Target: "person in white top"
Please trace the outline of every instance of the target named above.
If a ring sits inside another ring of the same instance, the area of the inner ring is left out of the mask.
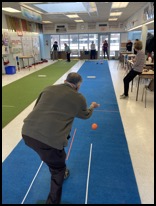
[[[91,59],[95,59],[96,52],[95,45],[94,41],[92,41],[91,46],[91,53],[90,57]]]

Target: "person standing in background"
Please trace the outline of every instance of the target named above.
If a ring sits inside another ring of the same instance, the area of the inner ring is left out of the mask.
[[[90,57],[91,59],[95,59],[96,52],[95,48],[95,44],[94,41],[92,41],[91,46],[91,53]]]
[[[104,58],[105,60],[105,52],[107,55],[107,57],[109,61],[108,48],[108,44],[106,40],[103,42],[102,51],[103,49]]]
[[[132,44],[131,40],[128,40],[127,44],[126,45],[126,50],[129,52],[133,51],[132,50],[133,42]]]
[[[58,60],[58,45],[57,41],[55,41],[52,47],[53,61],[56,60]]]
[[[137,52],[134,47],[134,54],[137,54]],[[134,45],[135,43],[135,42],[139,41],[139,39],[135,39]]]
[[[68,56],[66,56],[67,58],[67,62],[70,62],[70,55],[71,51],[69,46],[65,43],[64,43],[66,55]]]

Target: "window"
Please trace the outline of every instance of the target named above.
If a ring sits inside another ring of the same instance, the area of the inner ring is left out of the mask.
[[[64,46],[65,48],[64,43],[68,43],[66,44],[69,45],[69,35],[60,35],[60,51],[64,51]]]
[[[120,33],[111,33],[110,36],[110,56],[115,56],[115,51],[119,51],[120,45]]]
[[[89,48],[88,35],[89,34],[79,34],[79,50],[83,51],[81,50],[87,50],[87,52]]]
[[[78,49],[79,51],[78,44],[78,34],[71,34],[73,35],[69,35],[70,42],[71,56],[72,57],[78,57]]]
[[[94,34],[69,34],[51,35],[51,45],[53,45],[54,41],[58,41],[59,51],[64,51],[64,43],[66,43],[70,46],[71,52],[71,57],[79,57],[80,55],[80,51],[90,51],[90,46],[93,40],[95,44],[96,51],[98,51],[100,57],[103,56],[102,47],[103,41],[106,39],[109,45],[109,55],[111,56],[115,56],[115,51],[119,51],[120,45],[120,33],[101,34],[97,34],[93,33]]]

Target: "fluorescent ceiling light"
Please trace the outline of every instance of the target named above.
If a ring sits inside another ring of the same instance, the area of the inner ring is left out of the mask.
[[[50,21],[41,21],[44,23],[53,23]]]
[[[3,7],[2,10],[13,13],[16,13],[21,12],[21,11],[14,9],[10,7]]]
[[[76,14],[72,15],[66,15],[67,17],[72,18],[78,18],[80,17]]]
[[[72,13],[83,12],[87,12],[86,9],[82,3],[83,2],[74,2],[70,3],[64,2],[62,3],[51,3],[45,4],[47,3],[38,4],[34,4],[34,5],[42,10],[46,11],[44,12],[53,13],[70,13],[68,12]]]
[[[111,11],[110,16],[119,16],[123,13],[121,12],[112,12]]]
[[[128,2],[113,2],[112,5],[111,9],[112,7],[112,9],[123,8],[128,7],[126,6],[130,3]]]
[[[96,12],[97,10],[97,8],[95,2],[89,2],[90,6],[90,7],[89,11],[92,12]]]
[[[129,31],[142,27],[142,25],[141,25],[134,27],[128,30]]]
[[[85,22],[82,20],[73,20],[76,22]]]
[[[29,4],[38,3],[43,3],[41,2],[20,2],[23,3]]]
[[[108,21],[115,21],[119,18],[109,18]]]
[[[129,31],[142,27],[144,25],[146,25],[154,22],[154,20],[150,21],[146,23],[140,25],[132,28],[127,31]]]
[[[153,20],[151,21],[150,21],[144,24],[146,25],[154,22],[154,20]]]

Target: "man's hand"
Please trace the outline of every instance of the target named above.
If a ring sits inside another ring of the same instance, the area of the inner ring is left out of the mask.
[[[90,106],[92,108],[96,108],[100,106],[101,105],[95,102],[92,102]]]

